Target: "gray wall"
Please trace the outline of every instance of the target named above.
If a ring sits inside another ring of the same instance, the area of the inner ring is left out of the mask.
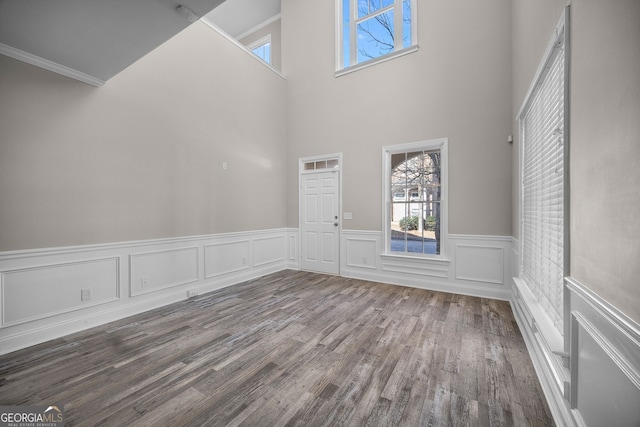
[[[571,4],[571,69],[570,160],[571,180],[570,189],[571,275],[636,321],[640,321],[640,293],[638,285],[640,274],[640,117],[640,2],[636,0],[616,0],[605,2],[597,0],[573,0]],[[515,0],[513,8],[513,114],[514,119],[566,2],[547,0],[541,1]],[[518,233],[517,197],[514,197],[513,235]],[[514,152],[514,177],[518,167],[518,155]],[[518,183],[515,179],[513,193],[517,195]],[[517,123],[513,121],[513,133],[517,135]]]
[[[579,0],[573,3],[572,81],[571,146],[571,275],[640,323],[640,132],[640,0],[618,0],[607,2]]]
[[[382,209],[381,146],[449,137],[449,229],[451,233],[511,236],[511,146],[505,141],[511,130],[511,77],[510,0],[492,0],[480,2],[456,1],[419,1],[418,52],[340,77],[334,77],[335,63],[334,1],[309,2],[282,0],[283,68],[288,84],[288,226],[298,227],[297,158],[335,152],[344,152],[343,195],[344,211],[353,212],[353,220],[344,221],[343,228],[359,230],[380,230]]]
[[[95,88],[0,55],[0,251],[208,234],[223,232],[267,229],[285,226],[286,82],[251,58],[202,23],[196,23],[100,87]],[[222,161],[228,164],[228,170],[222,170]]]

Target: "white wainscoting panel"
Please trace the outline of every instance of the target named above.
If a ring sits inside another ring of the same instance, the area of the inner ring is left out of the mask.
[[[350,237],[348,236],[344,238],[346,253],[346,266],[351,267],[377,270],[378,255],[380,252],[377,239],[368,237]]]
[[[520,266],[521,262],[520,257],[521,250],[520,249],[520,243],[518,239],[512,238],[511,255],[511,270],[510,274],[512,277],[516,277],[520,275]]]
[[[640,326],[576,280],[568,277],[566,281],[570,297],[571,329],[571,405],[577,424],[592,426],[614,425],[619,426],[640,426]]]
[[[250,240],[232,240],[232,241],[205,245],[205,278],[208,279],[217,276],[237,272],[243,270],[249,269],[250,257]]]
[[[298,244],[298,230],[275,229],[267,230],[107,244],[5,252],[0,253],[0,355],[85,329],[186,299],[189,291],[200,294],[298,265],[296,251],[288,246]],[[82,300],[82,290],[90,289],[90,298]]]
[[[550,345],[540,330],[544,329],[538,320],[542,316],[534,301],[523,297],[522,286],[518,285],[518,278],[514,278],[514,299],[512,306],[537,374],[557,425],[568,426],[640,426],[640,326],[574,278],[568,277],[565,281],[565,306],[568,314],[569,336],[564,338],[567,349],[568,364],[566,368],[559,368],[562,357],[558,357],[558,342]]]
[[[474,245],[456,244],[455,248],[456,270],[455,278],[459,280],[504,285],[504,268],[505,256],[503,247],[495,247]]]
[[[2,326],[7,326],[27,322],[106,303],[117,300],[119,296],[119,257],[114,257],[52,264],[2,271],[1,275],[2,291]],[[91,293],[91,299],[82,301],[81,295],[82,289],[89,289]]]
[[[279,264],[284,263],[286,254],[287,253],[286,246],[287,241],[285,235],[275,235],[266,237],[254,238],[253,243],[253,266],[256,267],[274,264]]]
[[[387,255],[382,255],[382,233],[378,231],[341,230],[341,276],[361,279],[456,293],[507,300],[511,297],[510,277],[511,273],[511,237],[495,236],[449,235],[449,258],[443,260]]]
[[[448,280],[450,276],[450,263],[426,262],[423,260],[394,256],[382,256],[382,271],[389,274],[417,276],[425,280],[430,280],[430,278]]]
[[[287,268],[292,269],[298,270],[300,268],[299,257],[299,231],[296,229],[289,229],[287,232],[287,252],[288,254],[286,262],[287,264]]]
[[[137,253],[130,255],[130,268],[131,272],[130,289],[130,295],[135,296],[199,281],[198,267],[199,247],[186,247],[156,251]]]

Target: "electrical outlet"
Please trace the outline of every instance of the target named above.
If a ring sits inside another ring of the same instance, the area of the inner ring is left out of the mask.
[[[196,290],[188,290],[187,295],[188,293],[188,298],[192,298],[198,296],[198,291]]]
[[[146,277],[141,277],[141,287],[144,288],[148,287],[149,285],[149,277],[145,276]]]
[[[91,299],[91,288],[84,288],[86,289],[81,289],[81,301],[87,301]]]

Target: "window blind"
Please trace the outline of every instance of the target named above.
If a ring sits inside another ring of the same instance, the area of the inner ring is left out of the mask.
[[[555,46],[520,118],[523,148],[522,169],[522,278],[559,332],[563,335],[564,219],[564,163],[565,61],[563,37],[559,37]]]

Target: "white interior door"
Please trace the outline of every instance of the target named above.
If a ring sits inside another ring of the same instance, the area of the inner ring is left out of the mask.
[[[339,231],[339,171],[327,171],[323,172],[306,173],[301,175],[300,209],[301,221],[301,269],[306,270],[334,274],[339,274],[339,248],[340,244]]]

